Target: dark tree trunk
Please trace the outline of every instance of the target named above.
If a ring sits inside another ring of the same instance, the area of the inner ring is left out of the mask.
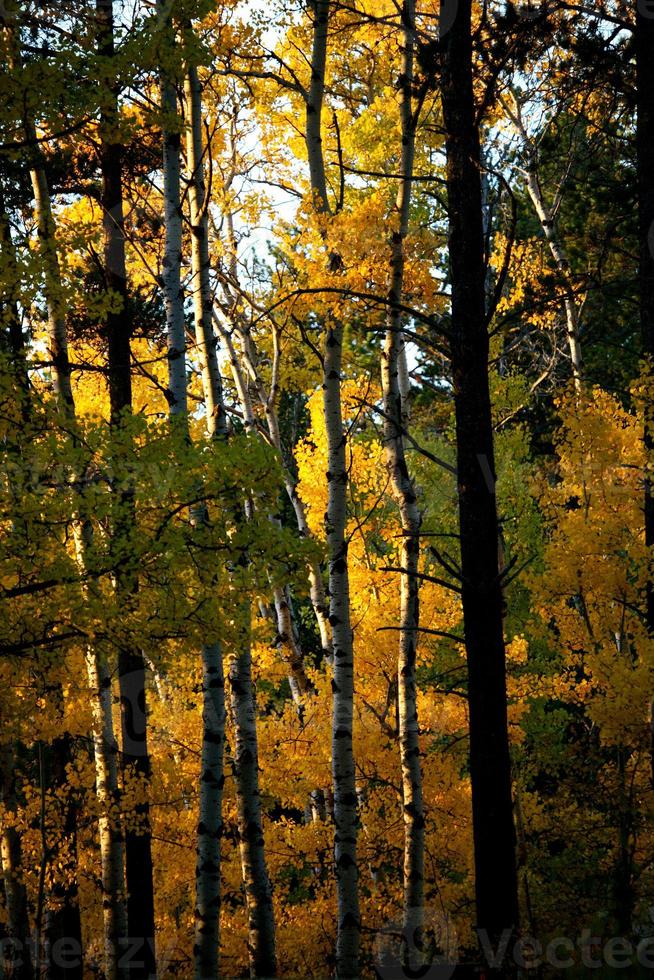
[[[637,166],[639,217],[639,278],[640,314],[643,358],[649,362],[650,371],[654,366],[654,8],[640,0],[636,0],[636,31],[635,35],[637,78]],[[649,549],[654,548],[654,489],[651,477],[645,479],[645,541]],[[654,459],[654,398],[651,391],[645,405],[645,448],[647,460],[651,464]],[[654,577],[650,571],[647,584],[647,625],[650,635],[654,637]]]
[[[0,250],[3,254],[5,266],[5,273],[0,289],[0,321],[7,326],[0,332],[0,353],[7,356],[10,363],[23,422],[28,423],[30,419],[30,403],[29,380],[27,369],[25,344],[18,307],[18,299],[20,278],[16,266],[16,258],[11,233],[11,226],[5,203],[3,186],[0,181]]]
[[[31,936],[26,889],[22,876],[22,851],[20,835],[14,826],[6,822],[0,829],[0,852],[7,916],[7,944],[3,951],[8,980],[31,980],[34,976],[30,940]],[[11,815],[17,811],[16,789],[16,762],[15,753],[10,746],[2,746],[0,750],[0,802]]]
[[[120,307],[107,315],[108,370],[111,422],[117,428],[130,412],[132,405],[130,346],[132,326],[126,276],[124,227],[122,145],[113,138],[117,113],[117,89],[111,86],[105,95],[102,117],[103,130],[100,152],[100,162],[102,182],[101,200],[103,215],[105,288],[120,298]],[[136,820],[131,822],[125,833],[125,858],[127,893],[128,936],[140,945],[130,965],[130,977],[135,980],[155,976],[153,873],[148,802],[137,805]],[[124,776],[150,779],[151,771],[147,740],[147,722],[144,660],[141,651],[131,647],[119,649],[118,668],[121,706],[122,759]],[[135,525],[133,491],[123,480],[123,485],[117,494],[113,536],[116,554],[129,554],[129,540]],[[98,19],[98,54],[107,59],[114,58],[113,0],[96,0]],[[135,570],[122,560],[116,567],[116,586],[119,599],[129,605],[138,587]]]
[[[503,630],[503,600],[498,568],[498,524],[494,479],[494,450],[488,372],[489,345],[485,311],[485,276],[479,136],[474,107],[471,29],[471,0],[454,0],[456,11],[448,10],[451,27],[442,35],[442,107],[446,133],[449,245],[452,288],[451,356],[456,422],[458,486],[464,626],[467,658],[470,726],[470,751],[477,914],[477,928],[485,932],[495,946],[505,931],[517,928],[518,908],[507,717],[505,653]]]
[[[47,947],[49,951],[47,970],[48,980],[83,980],[82,939],[76,868],[77,858],[77,823],[79,802],[75,793],[69,790],[62,800],[60,817],[61,823],[61,840],[53,855],[56,860],[59,871],[51,892],[57,907],[49,914],[46,932]],[[52,742],[50,785],[56,789],[66,786],[68,782],[68,766],[73,762],[73,743],[71,735],[66,733]]]

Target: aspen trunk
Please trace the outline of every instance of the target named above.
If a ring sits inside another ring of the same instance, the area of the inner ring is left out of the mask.
[[[498,524],[494,482],[486,482],[485,473],[494,474],[494,450],[488,372],[489,345],[485,309],[484,259],[479,137],[474,107],[471,29],[471,0],[458,0],[451,28],[442,36],[441,95],[446,138],[450,262],[452,282],[451,358],[456,420],[458,487],[464,629],[467,658],[470,729],[470,756],[478,929],[485,931],[492,944],[498,944],[504,930],[516,930],[518,911],[506,696],[506,676],[501,584],[498,567]]]
[[[220,849],[223,830],[222,803],[224,780],[225,702],[222,648],[218,642],[204,644],[201,649],[202,677],[202,734],[199,809],[196,844],[194,962],[194,980],[213,980],[218,976],[219,966],[221,888],[220,883],[221,856]],[[169,408],[171,421],[177,419],[188,437],[188,415],[185,324],[181,284],[182,224],[180,184],[181,142],[177,129],[177,99],[174,85],[162,71],[160,81],[161,102],[164,118],[163,141],[163,160],[165,247],[162,275],[165,295],[168,347]],[[168,44],[175,43],[171,24],[168,20],[165,26]],[[158,0],[158,10],[166,17],[165,0]],[[192,515],[194,523],[202,523],[204,515]]]
[[[332,656],[331,630],[329,623],[329,606],[320,565],[313,560],[309,567],[310,600],[318,627],[324,659],[331,664]],[[298,494],[298,483],[286,461],[284,461],[283,472],[284,486],[292,506],[300,535],[305,538],[311,538],[311,532],[308,526],[304,503]],[[267,426],[272,445],[277,449],[283,460],[283,448],[276,414],[268,404],[266,408]]]
[[[264,967],[270,976],[275,970],[274,923],[271,898],[263,883],[268,881],[260,816],[259,783],[256,744],[256,724],[250,672],[249,639],[246,645],[232,656],[230,664],[230,683],[233,697],[236,690],[239,700],[239,709],[233,712],[235,739],[244,756],[236,760],[235,774],[239,816],[239,832],[244,882],[248,904],[251,939],[249,949],[251,971],[257,976]],[[202,125],[201,87],[195,65],[189,64],[186,71],[185,94],[189,124],[187,130],[187,165],[190,173],[189,200],[191,227],[194,312],[196,341],[200,356],[209,435],[216,439],[226,439],[228,434],[222,383],[217,356],[217,338],[213,331],[213,299],[209,275],[210,265]],[[201,961],[212,939],[198,934],[196,929],[196,972],[204,968]],[[205,744],[216,743],[216,737],[206,730],[203,745],[203,767]],[[200,857],[201,843],[199,833],[198,852],[198,886],[203,876]],[[220,737],[220,785],[222,789],[223,733]],[[250,611],[248,603],[237,611],[248,618],[248,631]],[[215,766],[219,763],[215,746],[208,759]],[[258,832],[254,832],[252,822],[259,812]],[[212,661],[214,670],[218,670],[219,651]],[[202,792],[200,826],[204,825]],[[220,685],[223,690],[221,659],[220,664]],[[200,973],[202,980],[213,974]]]
[[[324,353],[323,394],[328,450],[328,504],[326,516],[326,530],[329,559],[330,621],[332,628],[333,665],[332,764],[334,795],[335,858],[338,904],[338,928],[336,954],[336,974],[338,978],[357,978],[360,929],[357,852],[358,821],[353,740],[354,660],[350,606],[346,527],[348,474],[346,460],[346,436],[343,425],[341,401],[341,373],[343,328],[341,322],[328,322]]]
[[[205,152],[202,129],[202,113],[201,88],[195,64],[188,64],[185,82],[185,92],[187,119],[186,142],[187,167],[189,172],[189,184],[188,191],[191,233],[192,284],[191,289],[193,301],[196,343],[201,365],[209,435],[223,437],[227,434],[227,429],[222,390],[222,385],[217,356],[217,339],[212,326],[213,295],[211,290],[208,221],[208,208],[204,175],[204,162]]]
[[[104,243],[104,274],[106,291],[120,298],[120,308],[107,313],[108,366],[111,424],[118,431],[132,410],[131,365],[130,345],[132,326],[126,274],[123,199],[123,149],[113,133],[118,116],[117,91],[113,80],[103,100],[101,115],[100,164]],[[138,805],[125,833],[125,864],[127,891],[128,936],[140,945],[130,967],[131,980],[148,980],[156,975],[153,875],[149,805],[147,801]],[[121,707],[122,758],[124,778],[138,778],[148,783],[152,774],[147,738],[147,703],[143,654],[133,643],[127,648],[121,647],[118,652],[118,666]],[[128,554],[136,523],[133,489],[129,484],[116,494],[112,545],[117,555]],[[111,65],[115,56],[114,37],[113,0],[95,0],[98,23],[98,54]],[[115,580],[117,597],[126,605],[132,604],[139,587],[136,572],[120,560],[116,562]]]
[[[103,901],[105,960],[104,968],[107,980],[123,980],[127,972],[120,967],[122,941],[127,935],[127,915],[124,897],[124,843],[121,829],[118,788],[118,746],[113,729],[111,675],[106,660],[90,647],[86,659],[89,684],[92,692],[93,742],[96,780],[95,791],[99,809],[99,831]],[[87,544],[77,541],[78,556],[87,549]]]
[[[283,463],[282,475],[286,492],[292,506],[298,530],[302,537],[311,538],[311,532],[307,523],[305,506],[298,492],[298,482],[293,473],[288,460],[284,458],[284,454],[277,413],[275,409],[273,393],[265,393],[259,380],[259,397],[265,412],[266,422],[270,442],[279,453]],[[331,634],[329,623],[329,605],[326,595],[322,572],[319,563],[312,561],[309,568],[310,597],[320,636],[323,655],[329,663],[332,657]]]
[[[254,696],[251,673],[251,655],[249,631],[250,604],[245,604],[241,611],[248,617],[243,629],[248,635],[244,636],[237,652],[231,659],[229,671],[230,693],[230,706],[234,733],[233,766],[237,795],[238,831],[243,881],[248,911],[248,947],[251,974],[256,977],[272,977],[276,975],[275,929],[271,886],[266,866],[258,773],[258,747]]]
[[[297,643],[290,602],[288,594],[289,590],[276,586],[273,590],[273,599],[277,629],[277,642],[281,657],[288,669],[288,678],[293,700],[300,718],[303,716],[305,695],[313,689],[306,672],[302,652]],[[257,434],[256,421],[248,383],[244,370],[241,365],[236,347],[229,332],[223,328],[217,319],[217,325],[228,352],[235,386],[242,413],[245,431],[253,435]],[[256,354],[251,340],[249,339],[247,365],[255,376],[260,398],[267,402],[262,390],[262,383],[257,371]],[[242,340],[246,340],[241,332]],[[271,521],[276,521],[271,515]]]
[[[565,290],[564,303],[567,342],[570,354],[574,384],[577,391],[581,390],[583,374],[583,366],[581,346],[579,334],[579,313],[570,276],[570,266],[565,249],[557,234],[556,221],[552,212],[545,203],[537,173],[531,166],[527,174],[527,188]]]
[[[384,438],[388,470],[394,495],[399,507],[402,531],[400,567],[405,570],[400,579],[400,622],[398,668],[398,721],[402,778],[405,841],[403,874],[404,888],[403,912],[405,936],[411,937],[408,955],[411,959],[421,950],[424,921],[424,840],[425,828],[416,687],[416,652],[419,623],[419,587],[417,575],[420,550],[421,515],[412,479],[409,474],[404,445],[404,433],[408,415],[402,381],[403,341],[401,315],[397,305],[402,302],[404,281],[404,243],[408,232],[415,145],[415,129],[412,107],[412,97],[415,26],[415,9],[413,0],[405,0],[402,11],[403,41],[400,99],[402,135],[401,177],[396,204],[397,224],[392,237],[388,323],[381,363],[384,412]]]
[[[583,363],[579,329],[579,306],[575,297],[569,261],[565,247],[558,234],[555,213],[547,204],[543,193],[538,172],[537,151],[524,126],[521,105],[514,94],[515,112],[508,110],[520,134],[527,156],[526,167],[527,189],[564,289],[564,308],[566,324],[566,335],[571,362],[573,379],[576,391],[580,393],[583,379]]]
[[[111,674],[104,655],[89,645],[86,652],[87,675],[92,699],[94,760],[96,776],[96,791],[100,807],[99,830],[105,949],[105,972],[109,980],[122,976],[118,964],[120,941],[128,934],[124,898],[124,848],[117,805],[118,787],[117,746],[113,729],[111,686]],[[52,361],[54,385],[62,412],[75,428],[75,407],[73,399],[59,264],[54,232],[54,222],[47,178],[36,149],[32,146],[33,161],[30,173],[35,201],[35,213],[44,263],[46,301],[48,313],[48,340]],[[89,569],[88,554],[92,544],[91,523],[80,514],[74,514],[72,520],[78,568],[83,576]],[[66,929],[65,938],[75,938],[79,932],[79,908],[75,905],[66,918],[73,930]],[[28,120],[26,127],[28,140],[34,136],[33,126]]]
[[[221,895],[220,886],[220,845],[223,831],[222,802],[224,780],[225,700],[222,650],[219,643],[202,646],[202,740],[199,815],[197,833],[194,962],[194,980],[214,980],[218,975],[219,943],[220,939],[219,924]]]
[[[360,914],[359,909],[357,850],[358,822],[353,740],[354,696],[354,661],[353,634],[351,625],[346,526],[348,473],[346,462],[346,435],[342,424],[341,381],[343,326],[339,320],[326,321],[323,366],[323,403],[328,449],[328,505],[325,519],[329,566],[329,616],[333,662],[332,751],[333,817],[335,826],[334,853],[337,894],[336,974],[338,978],[357,978],[359,971]],[[311,186],[314,196],[314,205],[319,212],[329,212],[322,141],[322,118],[330,9],[330,0],[315,0],[313,7],[313,38],[311,58],[311,79],[306,105],[305,134]]]
[[[17,268],[16,255],[11,233],[11,226],[5,203],[3,184],[0,181],[0,240],[5,266],[5,274],[0,285],[0,312],[3,322],[7,325],[0,335],[0,350],[9,356],[16,397],[23,422],[28,423],[30,418],[30,386],[26,360],[25,345],[18,308],[18,291],[20,280]]]

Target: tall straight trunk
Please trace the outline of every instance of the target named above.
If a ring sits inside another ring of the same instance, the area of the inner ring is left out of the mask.
[[[401,363],[404,345],[401,314],[397,305],[403,300],[405,257],[405,241],[408,231],[415,149],[415,125],[412,104],[413,68],[415,36],[415,0],[404,0],[402,11],[403,51],[400,79],[400,107],[402,139],[400,181],[396,203],[397,227],[393,230],[387,329],[381,365],[384,414],[384,436],[387,464],[393,492],[399,508],[402,532],[401,543],[400,622],[398,666],[398,721],[402,778],[404,823],[403,912],[405,936],[412,936],[410,954],[420,951],[424,917],[424,842],[425,828],[416,687],[416,652],[419,623],[419,583],[417,575],[420,551],[421,516],[412,479],[409,474],[404,445],[404,432],[408,414],[401,382]]]
[[[338,907],[336,959],[336,974],[339,979],[359,977],[358,961],[360,933],[357,851],[358,823],[355,766],[353,749],[354,667],[353,633],[351,624],[346,525],[348,472],[346,458],[346,436],[343,423],[341,397],[341,379],[343,328],[339,320],[328,323],[324,351],[323,395],[328,451],[328,501],[326,524],[329,564],[330,621],[332,628],[333,669],[332,756],[335,838],[335,861]]]
[[[101,855],[105,952],[105,971],[108,978],[118,978],[121,972],[118,967],[120,940],[128,934],[124,901],[124,847],[120,827],[116,822],[115,815],[118,793],[117,745],[113,729],[111,686],[111,673],[104,652],[89,645],[86,651],[87,674],[92,697],[94,763],[96,775],[96,792],[100,806],[99,833]],[[54,232],[54,224],[48,182],[40,157],[32,145],[31,176],[40,246],[44,259],[45,293],[48,312],[48,340],[52,361],[54,384],[61,410],[71,424],[74,433],[76,422],[62,298],[62,286]],[[88,571],[92,536],[91,522],[81,513],[72,516],[77,563],[82,576]],[[80,931],[78,906],[74,905],[66,914],[66,938],[74,938]],[[74,976],[74,967],[64,973]]]
[[[202,737],[199,811],[196,848],[194,963],[194,980],[211,980],[218,976],[220,935],[219,926],[221,894],[220,890],[221,844],[223,830],[222,803],[224,779],[225,706],[223,658],[220,643],[204,643],[201,652],[202,674]],[[165,239],[163,275],[168,347],[168,385],[170,418],[184,427],[185,436],[189,439],[185,323],[181,277],[182,243],[182,218],[180,185],[181,145],[176,91],[174,83],[162,70],[160,78],[161,105],[163,117],[163,180]],[[165,0],[158,0],[158,9],[163,19],[166,44],[174,45],[174,31]]]
[[[20,835],[11,821],[17,810],[17,803],[15,789],[15,754],[9,746],[1,746],[0,751],[0,799],[9,817],[3,821],[0,830],[0,850],[7,916],[8,949],[6,957],[9,977],[13,980],[32,980],[34,974],[30,944],[30,928],[26,890],[22,875],[22,851]]]
[[[204,645],[202,649],[202,739],[199,814],[197,831],[194,960],[194,980],[214,980],[218,975],[219,947],[220,936],[219,925],[221,896],[220,885],[220,872],[221,862],[220,847],[223,831],[222,804],[224,780],[225,710],[224,674],[222,648],[219,643]]]
[[[646,625],[649,636],[654,640],[654,480],[651,475],[654,464],[654,395],[652,391],[652,378],[654,374],[654,19],[651,13],[644,10],[643,0],[635,0],[636,13],[635,24],[637,123],[636,141],[637,161],[639,240],[639,299],[642,355],[650,380],[645,399],[644,412],[644,444],[646,467],[644,479],[644,530],[648,569],[646,575]],[[650,704],[651,759],[651,780],[654,787],[654,698]]]
[[[650,370],[654,371],[654,17],[645,11],[642,0],[637,0],[635,41],[637,77],[637,134],[636,138],[639,230],[639,290],[642,354]],[[645,541],[651,563],[654,553],[654,482],[649,472],[645,480]],[[654,396],[650,385],[646,402],[644,437],[647,463],[651,467],[654,462]],[[654,637],[654,569],[650,568],[646,591],[646,611],[648,632]]]
[[[327,435],[328,465],[327,473],[328,503],[325,521],[329,567],[329,619],[331,630],[333,664],[332,747],[333,813],[335,827],[334,848],[337,900],[336,974],[338,978],[358,977],[359,970],[360,922],[357,855],[358,817],[353,740],[354,702],[354,648],[351,622],[348,564],[348,541],[346,532],[348,471],[346,460],[347,439],[342,416],[341,384],[343,325],[338,319],[327,319],[324,325],[325,335],[323,362],[323,408]],[[311,79],[306,102],[305,136],[312,192],[316,211],[329,213],[322,139],[322,119],[330,12],[330,0],[315,0],[313,7],[313,38],[311,60]]]
[[[18,305],[20,279],[17,267],[16,255],[11,233],[11,225],[5,202],[4,189],[0,180],[0,243],[4,264],[4,280],[0,285],[0,316],[5,327],[0,335],[0,352],[8,358],[21,418],[24,423],[28,423],[31,415],[30,398],[30,386],[27,365],[25,341],[22,330]]]
[[[227,424],[222,391],[222,383],[217,356],[217,338],[213,330],[213,298],[210,280],[210,265],[208,211],[204,173],[205,148],[203,136],[201,87],[196,66],[189,62],[186,73],[185,92],[187,120],[186,141],[187,166],[189,173],[188,197],[190,214],[192,271],[191,288],[193,300],[196,344],[200,359],[207,416],[207,424],[210,435],[224,437],[227,433]]]
[[[62,800],[60,809],[61,837],[65,850],[63,855],[59,849],[55,854],[60,874],[52,887],[52,894],[57,906],[50,911],[46,929],[46,940],[49,951],[46,974],[49,980],[83,980],[82,939],[77,877],[77,830],[79,802],[75,794],[69,790]],[[54,740],[51,750],[51,784],[55,792],[66,786],[69,778],[68,767],[74,761],[73,740],[69,733],[65,733]],[[69,957],[62,957],[60,953],[64,942],[73,944],[74,954]]]
[[[118,116],[118,93],[113,81],[106,94],[101,116],[100,164],[104,243],[104,274],[106,291],[119,298],[120,308],[107,313],[108,367],[111,425],[119,429],[131,411],[132,403],[130,342],[132,329],[126,274],[123,201],[123,149],[113,132]],[[127,914],[129,937],[139,944],[138,953],[130,967],[130,976],[136,980],[154,977],[156,972],[153,877],[149,807],[147,801],[136,805],[136,822],[130,820],[125,833],[125,864],[127,891]],[[141,651],[133,643],[118,650],[118,666],[121,708],[122,761],[124,777],[132,776],[148,783],[152,774],[147,739],[147,709],[144,659]],[[113,544],[116,554],[128,553],[136,521],[133,490],[128,486],[117,492],[113,533]],[[98,27],[98,54],[111,64],[115,57],[113,0],[96,0]],[[117,597],[127,605],[131,604],[138,589],[137,575],[121,561],[115,571]]]
[[[442,36],[441,95],[446,138],[450,265],[452,285],[451,352],[456,424],[458,489],[464,629],[468,669],[468,692],[470,727],[470,747],[477,924],[493,942],[499,942],[504,930],[515,930],[519,919],[507,717],[506,674],[501,581],[498,566],[498,524],[494,478],[494,446],[488,372],[489,345],[485,308],[485,280],[479,136],[474,107],[471,29],[471,0],[458,0],[450,29]]]
[[[230,705],[234,733],[233,762],[234,776],[237,788],[237,811],[239,844],[242,872],[248,911],[248,947],[251,975],[258,977],[272,977],[276,975],[275,929],[271,886],[266,866],[258,772],[259,768],[255,705],[251,671],[250,608],[246,602],[240,611],[247,617],[238,651],[232,656],[229,669]]]
[[[233,707],[237,697],[238,709],[232,713],[236,746],[235,775],[241,860],[248,910],[250,939],[248,944],[251,972],[255,975],[274,975],[276,961],[274,923],[270,885],[267,872],[260,809],[256,717],[252,696],[250,640],[230,658],[230,681]],[[188,63],[185,80],[185,94],[187,109],[187,165],[190,173],[189,202],[191,229],[194,315],[196,341],[200,356],[209,435],[218,440],[225,440],[228,434],[222,382],[217,357],[217,338],[213,331],[213,299],[210,280],[210,262],[206,190],[204,176],[204,144],[202,130],[202,112],[201,89],[196,67]],[[246,620],[250,615],[249,603],[244,603],[236,612]],[[196,953],[196,972],[198,968],[198,957]]]
[[[55,393],[60,403],[60,408],[67,414],[72,414],[74,410],[68,353],[65,316],[65,301],[63,295],[49,188],[43,162],[37,149],[36,136],[33,124],[29,120],[25,125],[27,139],[32,141],[32,163],[30,174],[35,206],[40,251],[43,259],[48,319],[48,342]]]
[[[124,841],[117,811],[119,798],[118,787],[118,747],[113,728],[111,674],[106,658],[98,655],[97,651],[89,646],[86,657],[87,673],[92,693],[93,743],[95,770],[95,791],[99,812],[99,832],[103,902],[105,959],[104,971],[108,980],[124,980],[127,972],[120,966],[124,941],[127,934],[127,915],[124,897]],[[89,525],[75,528],[77,555],[84,555],[89,549]]]
[[[160,95],[163,124],[163,183],[165,246],[162,267],[162,280],[166,313],[168,352],[168,398],[171,417],[181,416],[185,420],[188,412],[185,316],[181,272],[183,229],[180,183],[181,163],[181,139],[175,83],[162,71],[160,75]],[[175,42],[172,26],[169,22],[165,26],[167,43],[172,47]],[[162,18],[166,18],[166,0],[157,0],[157,8]]]

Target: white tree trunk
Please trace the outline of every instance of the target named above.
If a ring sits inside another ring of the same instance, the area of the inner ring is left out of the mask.
[[[224,437],[227,433],[227,422],[224,407],[221,378],[217,356],[217,339],[212,326],[213,299],[210,278],[210,265],[208,215],[208,205],[204,175],[205,148],[203,134],[201,89],[196,66],[188,64],[185,81],[186,112],[187,116],[186,144],[187,166],[189,173],[189,186],[188,191],[191,231],[192,291],[194,311],[196,345],[201,365],[208,429],[211,436]]]
[[[247,819],[246,823],[239,819],[242,863],[250,920],[250,966],[257,975],[275,975],[274,924],[272,902],[266,866],[260,815],[258,760],[256,748],[256,720],[252,695],[249,635],[250,603],[243,603],[236,614],[247,618],[248,640],[230,659],[230,677],[236,745],[235,771],[239,816]],[[187,131],[187,163],[190,173],[189,198],[191,227],[194,312],[196,340],[200,353],[209,434],[215,439],[226,439],[228,434],[222,382],[217,357],[217,338],[213,330],[213,300],[210,278],[207,202],[203,171],[203,150],[201,88],[195,65],[189,64],[186,71],[185,92],[189,125]],[[218,762],[217,751],[208,752],[216,736],[209,740],[205,729],[208,756],[215,766]],[[216,672],[220,661],[222,691],[222,656],[217,650],[213,658],[213,667]],[[249,820],[255,820],[258,812],[258,833],[252,833]],[[271,968],[267,974],[256,973],[261,963]],[[221,789],[223,745],[222,739],[220,743]],[[196,972],[200,967],[200,954],[196,951]],[[202,948],[209,943],[203,935]],[[217,689],[218,679],[214,672],[214,683]],[[234,696],[239,707],[234,711]],[[268,893],[263,885],[268,881]],[[257,909],[251,904],[256,899]]]
[[[384,413],[384,439],[388,469],[394,496],[399,507],[402,531],[400,555],[400,622],[397,682],[398,698],[398,719],[403,797],[404,829],[404,891],[403,912],[405,935],[413,937],[407,954],[410,959],[418,953],[424,922],[424,840],[425,828],[416,687],[416,652],[419,624],[419,584],[417,576],[420,551],[421,514],[406,459],[404,435],[409,413],[405,406],[408,393],[403,393],[403,364],[405,357],[401,314],[397,304],[402,302],[404,285],[405,241],[408,232],[415,145],[415,129],[412,106],[415,12],[414,0],[404,0],[402,15],[404,44],[401,74],[400,107],[402,130],[401,175],[396,204],[397,225],[392,236],[389,301],[386,338],[381,360]]]
[[[339,979],[358,977],[358,960],[360,929],[357,852],[358,817],[353,746],[354,659],[350,607],[346,526],[348,473],[346,462],[346,436],[343,425],[341,402],[341,373],[343,328],[339,320],[327,323],[324,353],[323,396],[328,448],[328,504],[326,516],[326,526],[329,560],[330,621],[332,628],[333,665],[332,764],[334,795],[335,857],[338,904],[338,928],[336,954],[336,974]]]
[[[509,110],[510,116],[522,139],[527,158],[525,173],[527,181],[527,189],[564,289],[564,305],[567,341],[571,360],[574,385],[577,392],[581,390],[583,375],[583,361],[579,334],[580,304],[576,299],[569,261],[565,247],[557,232],[555,208],[547,206],[540,182],[536,148],[528,134],[522,118],[522,106],[514,92],[514,110]]]
[[[125,974],[120,967],[120,940],[127,935],[124,872],[124,847],[120,822],[117,754],[118,748],[113,726],[111,675],[105,656],[95,647],[88,645],[86,652],[87,675],[91,694],[93,722],[93,742],[97,797],[100,809],[99,832],[103,902],[105,969],[107,980],[117,980]],[[30,172],[35,201],[35,214],[44,261],[45,291],[48,314],[48,340],[52,359],[54,386],[58,396],[60,408],[75,431],[76,421],[68,353],[61,278],[55,239],[51,202],[46,175],[41,166],[34,166]],[[81,576],[85,577],[89,568],[88,556],[92,543],[93,532],[90,520],[79,512],[72,516],[77,565]],[[33,127],[28,124],[28,139],[34,135]]]
[[[202,735],[196,855],[194,959],[194,980],[213,980],[218,976],[220,939],[222,806],[224,780],[225,708],[223,655],[220,642],[207,642],[201,648],[202,678]],[[163,159],[165,242],[163,277],[167,321],[169,409],[171,421],[178,420],[189,438],[185,323],[181,284],[182,224],[180,181],[180,142],[176,121],[171,127],[170,120],[178,118],[175,86],[162,72],[160,83],[162,110],[164,114]],[[187,150],[191,179],[189,190],[192,231],[193,295],[197,337],[200,350],[209,432],[216,435],[225,424],[222,394],[211,327],[211,306],[209,290],[208,228],[205,214],[200,213],[204,205],[200,90],[195,69],[189,67],[186,82],[187,108],[191,114],[191,124],[187,132]],[[191,514],[192,523],[199,528],[206,522],[206,508],[201,506]],[[157,0],[160,17],[167,18],[166,0]],[[169,44],[174,43],[170,21],[165,23]]]
[[[255,706],[251,672],[251,658],[249,618],[250,614],[249,604],[244,604],[241,612],[247,616],[238,650],[231,658],[229,671],[230,693],[230,704],[234,734],[233,767],[237,793],[238,832],[242,871],[248,912],[248,946],[251,974],[256,977],[272,977],[276,975],[275,929],[271,886],[266,865],[258,773],[258,747]]]
[[[219,642],[202,646],[202,740],[199,813],[197,838],[194,963],[194,980],[215,980],[218,976],[219,943],[220,939],[219,922],[221,896],[220,881],[220,847],[223,829],[222,802],[224,780],[225,700],[222,650]]]
[[[342,321],[326,319],[323,364],[323,405],[328,447],[328,504],[325,519],[329,566],[329,616],[333,662],[332,751],[333,817],[335,826],[334,847],[337,899],[336,975],[343,980],[359,976],[360,915],[359,910],[357,852],[358,822],[353,740],[354,692],[354,654],[351,622],[346,528],[348,473],[346,463],[346,434],[343,427],[341,393],[343,326]],[[313,39],[311,57],[311,79],[306,101],[305,134],[311,185],[316,211],[329,213],[322,141],[322,120],[330,10],[330,0],[315,0],[313,7]]]

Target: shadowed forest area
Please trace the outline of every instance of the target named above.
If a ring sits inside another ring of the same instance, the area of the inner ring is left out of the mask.
[[[642,977],[654,969],[654,0],[0,0],[0,980],[214,980],[239,977],[328,978]]]

